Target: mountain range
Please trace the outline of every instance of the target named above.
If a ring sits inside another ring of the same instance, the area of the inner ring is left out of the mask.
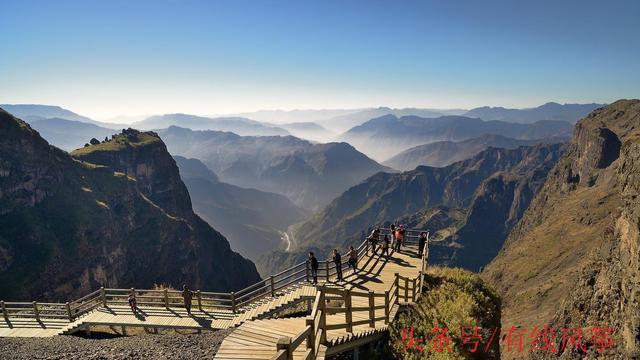
[[[551,143],[568,141],[568,138],[556,137],[534,140],[520,140],[492,134],[487,134],[479,137],[457,142],[451,141],[440,141],[417,146],[406,150],[382,163],[392,168],[405,171],[410,170],[422,165],[438,167],[446,166],[456,162],[470,158],[489,147],[512,149],[522,146],[530,146],[539,143]]]
[[[594,103],[588,104],[559,104],[554,102],[550,102],[537,107],[521,109],[513,109],[501,107],[480,107],[472,109],[465,113],[463,116],[480,118],[487,121],[493,120],[497,120],[518,123],[532,123],[543,120],[565,121],[574,124],[579,120],[598,108],[605,106],[604,104],[598,104]]]
[[[513,324],[528,327],[543,323],[564,326],[607,326],[615,331],[615,350],[602,356],[634,359],[640,355],[640,304],[637,297],[640,292],[640,229],[640,207],[637,199],[640,194],[640,100],[621,100],[595,111],[577,123],[575,132],[567,151],[550,172],[543,187],[536,195],[520,221],[510,234],[502,250],[483,272],[483,276],[496,287],[503,299],[502,327]],[[570,347],[553,356],[571,357]]]
[[[567,137],[571,135],[573,127],[569,122],[545,120],[529,124],[520,124],[501,121],[484,121],[478,118],[472,118],[461,116],[445,116],[434,118],[425,118],[414,116],[404,116],[399,118],[394,115],[386,115],[368,121],[360,126],[356,126],[340,136],[339,139],[350,143],[361,151],[375,159],[384,160],[412,147],[438,141],[460,141],[478,137],[487,134],[494,134],[521,140],[530,140],[555,137]]]
[[[245,118],[235,117],[213,118],[203,117],[186,114],[167,114],[148,117],[144,120],[132,124],[133,128],[145,130],[151,130],[167,128],[171,126],[177,126],[194,130],[211,130],[232,132],[239,135],[256,136],[291,135],[285,129],[263,123]]]
[[[442,242],[439,250],[435,250],[433,263],[460,266],[476,271],[491,260],[499,250],[509,230],[517,221],[537,189],[542,183],[547,172],[559,157],[563,148],[561,144],[505,149],[489,148],[470,159],[441,168],[421,166],[411,171],[398,174],[379,173],[346,191],[323,210],[315,214],[306,221],[289,228],[293,244],[290,252],[278,252],[264,256],[257,262],[260,269],[276,270],[302,260],[308,250],[326,254],[334,247],[342,248],[358,243],[365,234],[361,231],[376,224],[387,224],[391,221],[406,222],[413,227],[423,227],[438,232],[438,237]]]
[[[102,127],[117,129],[123,128],[121,124],[109,123],[97,121],[85,116],[80,115],[76,113],[58,106],[34,104],[0,104],[0,108],[4,109],[7,112],[29,123],[39,120],[51,118],[55,118],[93,124]]]
[[[194,211],[213,227],[225,235],[234,250],[253,260],[257,259],[260,254],[279,248],[286,249],[286,242],[283,238],[284,232],[290,225],[302,221],[308,216],[308,212],[298,207],[285,197],[278,194],[265,192],[254,189],[248,189],[221,182],[216,175],[197,159],[189,159],[179,156],[174,156],[180,171],[180,175],[186,186],[191,196]]]
[[[371,119],[385,115],[392,114],[397,116],[414,115],[425,117],[436,117],[446,115],[461,115],[468,110],[455,109],[402,108],[373,107],[371,108],[349,109],[324,109],[292,110],[288,111],[278,110],[266,110],[236,114],[234,116],[244,117],[270,123],[278,124],[308,122],[313,122],[335,132],[343,132],[355,126],[357,126]]]
[[[330,142],[337,134],[316,123],[310,122],[299,122],[295,123],[287,123],[279,125],[286,130],[294,136],[304,139],[320,142]]]
[[[215,131],[197,131],[175,127],[159,130],[159,134],[166,143],[169,150],[172,154],[200,160],[218,176],[222,181],[246,188],[255,188],[263,191],[279,193],[286,196],[297,205],[308,210],[318,210],[338,196],[345,190],[379,171],[389,170],[358,151],[347,143],[316,144],[290,136],[263,136],[259,137],[241,136],[232,133]]]
[[[69,120],[58,118],[48,118],[32,119],[29,125],[51,144],[64,150],[69,151],[79,148],[90,142],[90,139],[95,138],[101,140],[114,134],[114,129],[102,127],[91,123]]]
[[[131,287],[151,288],[156,284],[166,284],[177,287],[186,282],[193,287],[221,291],[238,289],[258,280],[259,276],[253,264],[231,250],[226,239],[193,213],[188,192],[179,177],[177,166],[156,134],[128,130],[106,142],[80,149],[72,155],[50,145],[26,123],[0,109],[0,249],[0,291],[6,299],[29,299],[60,300],[92,291],[101,286],[124,288]]]

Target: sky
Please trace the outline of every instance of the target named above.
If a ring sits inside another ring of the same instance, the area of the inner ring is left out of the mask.
[[[294,1],[84,0],[70,1],[0,0],[0,103],[30,103],[58,105],[100,120],[123,114],[136,115],[181,112],[197,114],[219,114],[270,109],[316,109],[378,107],[470,108],[485,105],[529,108],[549,101],[577,103],[608,103],[620,98],[640,97],[640,1],[560,1],[476,0],[462,1],[342,0]]]

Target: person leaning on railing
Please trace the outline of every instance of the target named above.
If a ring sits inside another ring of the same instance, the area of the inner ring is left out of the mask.
[[[374,255],[376,254],[376,250],[379,239],[380,233],[380,228],[376,227],[367,239],[370,244],[373,256]]]
[[[419,239],[418,252],[419,250],[419,256],[422,256],[423,254],[425,245],[427,240],[427,236],[426,232],[421,232]]]
[[[357,252],[352,245],[350,248],[348,254],[349,258],[348,259],[348,265],[355,273],[357,270]]]

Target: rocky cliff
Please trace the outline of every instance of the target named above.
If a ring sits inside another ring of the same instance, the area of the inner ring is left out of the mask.
[[[503,297],[503,328],[512,324],[530,327],[540,324],[552,324],[557,327],[574,326],[589,328],[593,326],[608,326],[614,329],[615,347],[604,353],[610,357],[631,358],[640,356],[640,265],[639,240],[640,209],[637,198],[640,188],[640,100],[622,100],[595,111],[578,123],[573,139],[567,152],[551,172],[545,184],[510,235],[502,251],[484,272],[485,278],[492,282]],[[559,352],[564,357],[582,358],[582,353],[564,349]],[[593,357],[594,343],[587,343]],[[533,353],[534,358],[548,355]]]
[[[373,225],[399,221],[415,228],[426,228],[437,233],[439,241],[433,255],[439,264],[461,266],[468,269],[477,270],[493,258],[502,245],[506,235],[522,214],[534,192],[540,187],[547,172],[555,163],[562,152],[563,144],[520,147],[512,150],[491,148],[468,160],[459,162],[443,168],[421,166],[414,170],[398,174],[380,173],[349,189],[323,210],[306,221],[291,228],[294,245],[289,253],[277,253],[259,260],[259,267],[273,270],[300,261],[309,250],[324,254],[334,247],[342,248],[363,241],[362,230]]]
[[[6,300],[27,299],[61,300],[88,292],[100,286],[117,287],[151,287],[155,284],[180,285],[187,282],[191,287],[224,291],[236,289],[258,280],[257,270],[251,262],[232,252],[226,239],[194,214],[190,207],[189,196],[180,180],[177,168],[161,142],[153,133],[126,132],[115,136],[111,141],[86,148],[76,154],[82,161],[50,145],[25,123],[0,109],[0,292]],[[94,149],[94,160],[105,164],[86,162]]]

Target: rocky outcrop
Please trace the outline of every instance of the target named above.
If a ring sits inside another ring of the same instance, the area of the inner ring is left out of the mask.
[[[484,272],[485,278],[491,281],[503,297],[503,326],[518,325],[530,327],[536,324],[552,324],[556,327],[577,326],[588,328],[595,326],[608,326],[614,329],[615,347],[604,352],[610,357],[632,358],[640,355],[640,264],[639,241],[640,209],[637,198],[640,188],[640,100],[621,100],[594,112],[578,123],[573,140],[567,152],[552,171],[541,191],[535,197],[522,219],[510,234],[503,250]],[[564,358],[582,358],[583,354],[564,348],[559,355]],[[593,343],[587,343],[591,356],[596,352]],[[549,357],[541,353],[533,353],[532,357]]]
[[[259,279],[255,266],[230,249],[227,240],[193,213],[185,186],[180,180],[175,164],[158,138],[152,133],[136,133],[137,140],[132,140],[127,133],[117,135],[110,141],[84,148],[84,155],[77,159],[50,145],[25,123],[0,110],[0,252],[0,292],[5,300],[62,300],[94,290],[99,286],[148,288],[156,284],[166,284],[177,287],[186,282],[195,288],[228,291],[243,287]],[[86,162],[92,149],[103,153],[104,165]]]
[[[123,173],[136,180],[136,186],[140,192],[171,215],[184,218],[189,218],[193,216],[190,197],[186,187],[181,180],[176,162],[168,152],[166,146],[154,132],[142,132],[132,129],[127,129],[118,134],[114,135],[110,140],[91,146],[78,149],[71,153],[72,157],[91,163],[107,166],[115,171]]]

